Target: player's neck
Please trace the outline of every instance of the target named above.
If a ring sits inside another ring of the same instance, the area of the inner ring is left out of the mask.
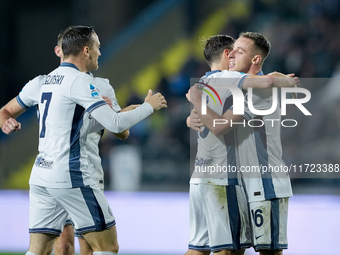
[[[212,64],[211,66],[211,70],[209,71],[214,71],[218,70],[222,71],[223,70],[227,70],[229,69],[222,66],[224,65],[218,64]]]
[[[262,71],[262,66],[258,66],[258,65],[256,66],[252,65],[247,73],[248,74],[256,75],[257,74]]]
[[[90,71],[88,69],[87,71],[87,66],[85,62],[81,59],[77,57],[70,57],[66,59],[65,58],[64,62],[70,63],[75,65],[79,70],[79,71],[87,73],[88,72]]]

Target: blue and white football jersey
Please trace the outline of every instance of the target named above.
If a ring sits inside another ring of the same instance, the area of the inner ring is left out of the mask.
[[[92,177],[96,183],[100,187],[98,188],[104,189],[104,173],[101,162],[101,159],[99,155],[99,149],[98,145],[101,139],[104,130],[91,133],[87,136],[86,150],[87,148],[88,160],[89,165],[88,168]],[[97,77],[95,77],[97,88],[101,95],[109,97],[112,103],[112,107],[114,111],[119,112],[121,109],[116,98],[114,90],[110,84],[109,80]],[[85,112],[84,117],[84,126],[88,122],[95,121],[88,112]]]
[[[63,63],[59,67],[46,76],[40,76],[29,82],[20,93],[17,98],[18,103],[25,109],[38,104],[39,112],[39,153],[34,164],[29,182],[31,184],[53,188],[69,188],[86,186],[95,184],[88,169],[88,164],[86,148],[87,138],[89,131],[83,124],[85,111],[89,112],[101,106],[106,104],[97,88],[96,81],[89,75],[79,71],[75,65],[68,63]]]
[[[281,123],[281,114],[279,102],[274,112],[268,115],[260,116],[249,111],[249,100],[252,100],[254,108],[258,110],[267,110],[271,108],[273,103],[272,89],[254,89],[252,98],[248,98],[248,93],[245,97],[245,113],[244,115],[246,126],[239,125],[234,129],[236,134],[237,142],[238,158],[244,186],[248,197],[248,202],[253,202],[266,200],[276,198],[292,197],[292,191],[290,179],[288,173],[284,171],[285,164],[282,158],[282,148],[280,135]],[[250,126],[246,123],[251,119]]]
[[[216,185],[240,185],[239,175],[236,162],[236,157],[235,136],[233,130],[224,135],[216,136],[205,127],[202,133],[198,133],[198,145],[195,163],[195,168],[191,177],[190,183],[212,183]],[[214,71],[206,73],[206,75],[201,78],[200,82],[209,85],[204,87],[203,94],[207,101],[207,107],[208,107],[219,115],[223,115],[232,105],[233,101],[230,90],[230,87],[237,87],[241,89],[243,78],[248,75],[238,72],[225,70],[223,71]]]

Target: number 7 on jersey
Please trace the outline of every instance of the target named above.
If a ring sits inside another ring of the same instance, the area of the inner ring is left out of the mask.
[[[48,111],[50,103],[52,96],[52,92],[47,92],[49,93],[42,93],[41,99],[41,103],[44,104],[45,100],[46,102],[42,119],[42,122],[40,136],[38,137],[43,138],[45,137],[46,127],[45,123],[47,115],[48,115]]]

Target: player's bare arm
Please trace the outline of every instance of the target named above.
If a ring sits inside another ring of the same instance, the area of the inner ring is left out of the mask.
[[[112,110],[113,107],[111,99],[109,97],[105,96],[102,95],[102,97],[105,101],[110,107]]]
[[[229,110],[227,111],[221,116],[212,110],[208,107],[207,108],[207,114],[203,115],[202,116],[201,107],[202,90],[201,90],[197,88],[199,86],[195,85],[190,88],[190,89],[187,95],[186,96],[189,101],[193,104],[197,114],[199,118],[206,127],[215,135],[223,135],[227,133],[233,129],[234,127],[230,125],[230,123],[234,122],[239,122],[243,121],[244,117],[240,115],[235,115],[234,116],[233,111]],[[223,119],[229,121],[225,124],[221,125],[215,125],[213,121],[217,119]]]
[[[282,88],[283,87],[296,87],[300,86],[300,81],[298,77],[297,76],[296,78],[294,73],[288,74],[286,75],[276,71],[271,73],[268,75],[272,75],[277,78],[278,78],[276,83],[275,86],[276,87]],[[296,84],[291,84],[290,79],[288,78],[290,78],[294,79],[295,83]],[[292,93],[292,97],[295,98],[297,98],[297,93]]]
[[[113,135],[121,140],[125,140],[129,137],[129,133],[130,134],[128,129],[120,133],[113,133]]]
[[[261,76],[257,75],[248,75],[245,79],[242,85],[243,89],[246,89],[250,87],[255,88],[263,88],[280,87],[278,88],[285,87],[293,87],[298,86],[300,82],[298,77],[291,77],[287,75],[284,75],[276,72],[270,74]]]
[[[196,131],[201,132],[203,132],[204,131],[200,128],[203,127],[204,127],[204,125],[200,118],[195,109],[192,109],[190,116],[188,116],[186,121],[187,127],[191,128]]]
[[[9,134],[14,131],[17,131],[21,129],[21,123],[15,120],[15,118],[16,118],[25,111],[18,103],[15,97],[10,102],[8,102],[5,106],[1,108],[0,113],[0,126],[5,134]]]
[[[300,81],[298,77],[295,77],[295,74],[293,73],[285,75],[285,74],[278,72],[274,71],[276,72],[269,73],[268,75],[271,75],[275,77],[275,82],[273,86],[276,87],[282,88],[283,87],[296,87],[300,86]]]

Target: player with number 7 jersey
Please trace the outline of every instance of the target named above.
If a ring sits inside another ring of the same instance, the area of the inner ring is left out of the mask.
[[[84,129],[82,119],[85,111],[92,113],[95,109],[104,107],[110,108],[102,98],[96,87],[96,81],[89,75],[79,71],[77,67],[73,64],[64,62],[56,69],[46,76],[39,76],[25,85],[23,89],[17,97],[17,101],[22,108],[26,109],[34,105],[38,105],[39,113],[39,153],[35,160],[30,179],[30,184],[53,188],[73,188],[85,186],[93,186],[94,182],[87,170],[86,151],[86,139],[89,132],[99,131],[97,130]],[[117,117],[118,125],[110,125],[112,126],[110,131],[118,133],[130,127],[151,114],[153,110],[149,104],[145,103],[132,111],[113,115]],[[103,125],[106,125],[107,120],[103,120]],[[108,108],[109,112],[114,111]]]
[[[27,255],[40,254],[50,254],[53,249],[53,239],[59,236],[65,225],[68,215],[72,218],[76,231],[84,236],[94,251],[99,254],[117,254],[119,248],[118,244],[114,217],[103,192],[91,178],[86,153],[86,141],[88,134],[104,128],[113,133],[120,133],[134,125],[157,110],[167,107],[165,98],[159,93],[152,95],[151,89],[146,97],[144,103],[131,111],[116,113],[102,98],[94,78],[87,73],[98,68],[99,47],[100,43],[97,35],[92,27],[80,26],[69,26],[63,36],[62,43],[64,62],[56,69],[46,76],[39,76],[27,84],[16,98],[7,103],[0,111],[0,126],[3,132],[7,134],[21,129],[21,124],[14,119],[28,108],[38,104],[39,116],[39,153],[32,169],[30,180],[30,245]],[[88,126],[83,123],[85,111],[90,113],[92,118],[101,125]]]

